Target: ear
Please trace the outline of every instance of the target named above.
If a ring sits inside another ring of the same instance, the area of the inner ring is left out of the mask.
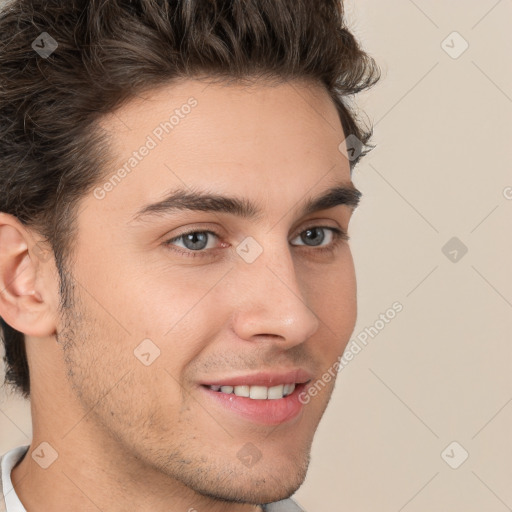
[[[27,228],[14,216],[0,211],[0,315],[6,323],[23,334],[36,337],[46,337],[55,333],[56,325],[56,306],[58,302],[58,289],[55,273],[51,269],[53,262],[52,253],[42,241],[38,241],[33,231]]]

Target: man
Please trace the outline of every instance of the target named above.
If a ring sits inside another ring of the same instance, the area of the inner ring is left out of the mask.
[[[356,319],[356,282],[347,229],[360,195],[351,180],[352,168],[366,151],[371,131],[359,125],[345,98],[377,82],[378,69],[344,25],[342,6],[334,0],[108,0],[11,0],[0,15],[0,308],[8,383],[31,401],[33,442],[10,450],[1,460],[3,497],[0,510],[19,511],[296,511],[302,509],[290,498],[305,479],[313,436],[331,395],[335,379],[326,379],[350,339]]]

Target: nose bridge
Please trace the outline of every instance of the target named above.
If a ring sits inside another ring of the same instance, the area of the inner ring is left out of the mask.
[[[293,258],[287,240],[283,241],[275,233],[266,235],[265,244],[258,244],[254,239],[243,241],[237,249],[241,259],[237,262],[236,277],[240,291],[237,301],[237,309],[234,320],[234,328],[240,338],[249,340],[260,335],[270,335],[277,336],[283,346],[291,346],[304,342],[318,329],[319,320],[308,304],[300,285],[300,279],[297,275]]]

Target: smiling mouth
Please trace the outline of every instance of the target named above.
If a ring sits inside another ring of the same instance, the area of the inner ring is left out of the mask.
[[[238,385],[234,386],[226,385],[221,386],[217,385],[204,386],[214,391],[228,395],[233,394],[240,397],[244,397],[256,400],[270,400],[281,399],[292,394],[296,387],[295,382],[290,384],[281,384],[270,387],[255,385],[250,386],[248,385]]]
[[[304,382],[287,382],[283,379],[280,384],[275,383],[280,381],[276,378],[254,378],[241,377],[233,380],[228,378],[215,384],[204,383],[199,387],[204,391],[206,400],[214,407],[220,407],[229,414],[234,414],[254,424],[272,426],[291,422],[299,416],[305,407],[300,399],[300,395],[312,379],[306,380],[299,377]],[[271,386],[262,385],[262,380],[270,381]],[[255,384],[248,383],[247,380],[260,381]]]

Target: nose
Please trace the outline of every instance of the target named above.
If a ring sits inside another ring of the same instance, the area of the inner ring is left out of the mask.
[[[268,340],[284,349],[288,349],[305,341],[317,331],[321,320],[307,303],[307,298],[301,289],[293,259],[288,245],[271,248],[267,247],[256,260],[251,263],[238,260],[236,269],[231,278],[236,280],[236,310],[233,317],[233,328],[239,338],[250,341],[261,341]]]

